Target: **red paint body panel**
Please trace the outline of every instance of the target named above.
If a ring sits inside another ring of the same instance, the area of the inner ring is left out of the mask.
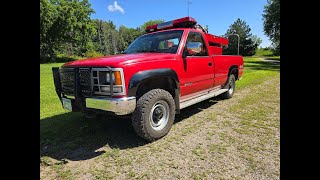
[[[222,46],[223,45],[228,45],[228,39],[226,38],[221,37],[212,35],[210,34],[205,33],[205,35],[209,43],[213,43],[218,44]]]
[[[222,53],[222,47],[209,46],[209,53],[213,55],[221,55]]]
[[[176,54],[160,53],[149,53],[125,54],[102,57],[88,59],[75,61],[64,64],[64,66],[91,67],[103,67],[108,66],[112,67],[123,68],[125,81],[126,91],[127,93],[130,79],[136,73],[140,71],[163,68],[169,68],[175,71],[178,76],[180,84],[180,94],[181,98],[196,92],[218,86],[226,83],[229,69],[233,65],[238,67],[239,71],[239,79],[242,75],[243,71],[243,60],[241,56],[233,56],[219,55],[222,50],[216,49],[210,47],[207,38],[210,37],[200,30],[196,30],[191,28],[174,28],[174,30],[180,29],[184,31]],[[208,48],[208,56],[188,57],[183,60],[182,55],[183,49],[186,43],[187,36],[190,31],[195,31],[201,33]],[[171,31],[172,29],[159,31],[157,32]],[[207,65],[211,62],[212,66]],[[222,44],[226,42],[221,41]]]
[[[241,56],[221,55],[212,55],[215,66],[215,81],[214,86],[223,85],[226,83],[228,76],[229,68],[234,65],[238,67],[239,73],[238,78],[239,80],[242,76],[243,70],[243,60]]]

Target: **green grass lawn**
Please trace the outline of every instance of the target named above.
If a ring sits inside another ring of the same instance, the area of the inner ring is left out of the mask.
[[[108,117],[101,119],[86,120],[80,113],[73,113],[63,109],[55,91],[54,86],[51,68],[61,66],[63,63],[55,63],[51,64],[40,64],[40,153],[41,171],[46,178],[44,179],[75,179],[84,172],[95,174],[95,178],[101,177],[103,179],[115,173],[114,170],[108,172],[114,165],[121,175],[122,167],[127,164],[132,165],[139,163],[139,159],[146,156],[139,154],[140,150],[144,151],[149,148],[151,152],[160,152],[168,149],[170,142],[179,145],[180,139],[194,133],[208,122],[206,119],[197,119],[196,113],[191,113],[184,111],[186,115],[177,116],[178,123],[174,125],[172,133],[167,142],[160,141],[156,142],[149,146],[146,142],[137,137],[132,129],[130,120]],[[252,128],[268,126],[263,124],[268,115],[274,112],[271,106],[277,106],[278,104],[272,105],[267,109],[257,106],[258,109],[252,108],[261,97],[266,98],[270,97],[268,91],[263,93],[265,86],[255,89],[260,85],[271,80],[279,78],[280,70],[279,64],[264,62],[259,58],[244,58],[245,62],[244,67],[244,74],[241,80],[236,82],[236,90],[235,94],[247,89],[260,92],[253,96],[249,96],[237,102],[241,105],[229,107],[232,111],[236,111],[243,124],[235,129],[245,135],[252,133]],[[84,166],[79,169],[67,166],[65,159],[79,162],[94,159],[96,156],[97,167],[83,170]],[[197,145],[191,153],[200,158],[204,159],[201,145]],[[213,153],[218,152],[223,153],[227,147],[218,145],[210,146]],[[250,151],[241,151],[254,168],[259,163],[252,159],[251,155],[245,153]],[[226,137],[225,142],[233,144],[232,134],[222,134]],[[179,122],[190,116],[195,119],[194,124],[187,122]],[[220,122],[229,128],[232,124],[231,121]],[[246,119],[255,118],[259,123],[253,124]],[[134,177],[138,172],[130,171],[127,177]],[[102,170],[97,165],[105,162],[103,169],[108,169],[108,171]],[[189,107],[189,111],[197,111],[197,107]],[[189,123],[191,127],[178,130],[181,126],[188,126]],[[130,154],[130,158],[126,159],[122,154]],[[101,148],[110,148],[106,151],[97,151]],[[146,176],[154,174],[153,172],[145,172]],[[271,130],[268,136],[272,137],[273,133]],[[222,113],[224,117],[230,113]],[[207,118],[212,120],[210,113]],[[176,167],[173,163],[168,166]],[[205,106],[209,101],[202,103]],[[246,107],[245,112],[241,107]],[[263,140],[267,143],[268,138]],[[277,86],[275,82],[272,87]],[[248,144],[244,149],[250,147]],[[257,152],[252,150],[253,154]],[[198,173],[193,175],[197,177]],[[200,102],[198,106],[202,106]],[[218,131],[218,128],[213,131]]]
[[[280,60],[280,56],[273,56],[273,54],[271,50],[267,50],[262,48],[258,48],[260,49],[257,49],[256,54],[252,57],[263,57],[267,59],[274,60]]]
[[[57,95],[55,91],[53,80],[52,69],[50,68],[55,67],[59,67],[64,63],[53,63],[51,64],[40,64],[40,119],[53,116],[59,114],[66,113],[67,111],[62,109],[61,104]]]
[[[279,65],[261,61],[261,58],[250,58],[246,57],[245,59],[244,57],[244,74],[241,80],[236,83],[236,88],[241,89],[248,86],[252,85],[256,85],[261,83],[272,76],[274,76],[279,75],[279,71],[280,69]]]

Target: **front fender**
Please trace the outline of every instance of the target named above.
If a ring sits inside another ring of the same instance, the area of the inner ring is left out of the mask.
[[[165,77],[169,78],[173,80],[176,86],[175,89],[175,97],[174,97],[176,108],[178,111],[179,113],[180,105],[179,99],[180,95],[180,90],[179,79],[175,71],[169,68],[163,68],[159,69],[156,69],[140,71],[133,75],[130,80],[129,82],[128,89],[128,97],[132,96],[136,96],[137,90],[139,86],[142,82],[151,78],[161,77]]]

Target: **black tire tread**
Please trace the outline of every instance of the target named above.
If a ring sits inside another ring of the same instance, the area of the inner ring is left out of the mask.
[[[140,97],[137,102],[135,111],[133,112],[132,117],[132,124],[134,129],[138,136],[139,136],[149,141],[154,141],[166,135],[168,132],[162,136],[156,138],[152,136],[150,132],[147,130],[144,118],[146,115],[147,108],[150,107],[150,103],[154,98],[158,98],[159,96],[166,97],[166,99],[170,101],[169,104],[173,107],[170,107],[170,111],[175,111],[175,104],[172,95],[168,92],[162,89],[152,89]],[[169,119],[168,124],[170,121]],[[172,125],[173,124],[169,125],[172,126]]]

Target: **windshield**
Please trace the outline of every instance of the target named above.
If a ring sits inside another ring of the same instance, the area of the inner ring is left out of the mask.
[[[183,30],[174,30],[170,31],[160,32],[157,33],[149,34],[142,36],[138,38],[132,43],[129,46],[124,52],[125,54],[140,53],[152,52],[159,53],[170,53],[175,54],[177,51],[183,32]]]

